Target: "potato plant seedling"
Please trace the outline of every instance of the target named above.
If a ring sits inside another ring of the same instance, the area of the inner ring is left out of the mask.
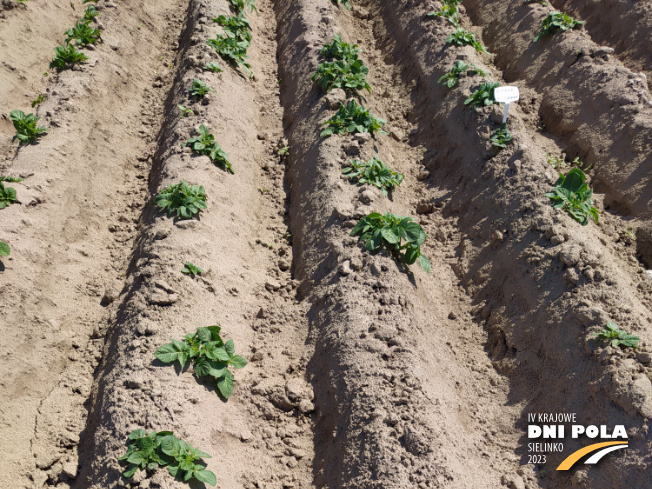
[[[619,330],[614,322],[607,322],[605,329],[598,333],[593,334],[599,341],[608,341],[613,348],[620,347],[621,349],[630,348],[636,349],[640,339],[638,336],[632,335],[625,332],[626,331]]]
[[[210,376],[215,380],[219,391],[226,400],[231,396],[234,386],[234,377],[229,368],[242,369],[249,363],[244,357],[235,354],[234,340],[223,341],[219,334],[221,328],[217,326],[199,327],[196,333],[185,335],[182,341],[172,339],[170,343],[161,346],[155,353],[156,358],[165,363],[173,363],[178,361],[183,369],[188,361],[192,363],[195,375],[199,377]]]
[[[10,256],[10,251],[11,253],[10,247],[6,242],[0,241],[0,257],[6,257]]]
[[[244,12],[246,7],[251,12],[257,11],[255,4],[255,0],[229,0],[231,10],[237,14]]]
[[[460,75],[468,69],[469,65],[461,60],[457,60],[449,72],[444,75],[438,79],[438,83],[443,83],[449,88],[453,88],[458,82]]]
[[[183,118],[189,116],[194,115],[194,111],[191,109],[184,107],[186,106],[181,105],[177,105],[177,106],[180,110]]]
[[[426,234],[422,227],[411,218],[398,216],[388,213],[384,215],[374,212],[361,219],[351,232],[351,236],[359,236],[359,240],[363,242],[365,249],[373,253],[386,249],[396,261],[410,265],[418,260],[421,267],[429,274],[431,268],[431,264],[427,257],[421,254],[420,246],[425,242]]]
[[[9,205],[16,202],[16,190],[12,187],[6,187],[5,189],[4,183],[0,180],[0,209],[3,209]]]
[[[217,143],[214,136],[206,125],[202,124],[199,128],[199,136],[188,139],[182,146],[189,146],[193,152],[196,154],[208,156],[213,163],[232,174],[234,174],[234,171],[226,153]]]
[[[206,71],[210,71],[215,73],[219,73],[223,71],[216,62],[208,62],[203,66],[203,70]]]
[[[16,131],[16,135],[12,138],[12,142],[18,139],[21,144],[34,144],[37,140],[48,132],[47,128],[37,125],[39,117],[32,114],[26,114],[20,110],[15,110],[10,113],[10,118]]]
[[[85,8],[84,15],[81,20],[85,22],[93,22],[99,14],[95,6],[95,5],[90,4],[86,9]]]
[[[495,88],[499,87],[499,82],[484,82],[465,100],[464,104],[472,107],[479,108],[491,105],[496,103],[494,93]]]
[[[203,269],[197,266],[190,262],[185,262],[184,267],[181,271],[183,273],[189,275],[193,278],[198,275],[200,275],[205,272],[204,271]]]
[[[464,46],[469,45],[473,46],[478,52],[483,52],[489,54],[483,45],[478,41],[473,33],[471,33],[460,27],[458,27],[454,32],[445,39],[445,43],[454,45],[460,47]]]
[[[326,59],[335,59],[352,61],[358,59],[358,56],[361,50],[357,45],[343,42],[339,35],[334,35],[331,43],[327,44],[317,52]]]
[[[18,183],[24,181],[24,179],[20,177],[4,176],[0,176],[0,182],[5,182]]]
[[[82,21],[78,21],[74,27],[65,32],[66,38],[64,43],[69,44],[73,41],[80,47],[83,47],[90,44],[93,44],[99,40],[101,36],[99,29],[91,28],[87,22]]]
[[[386,121],[375,117],[365,108],[354,100],[350,100],[346,105],[342,104],[335,115],[320,125],[327,126],[320,134],[321,137],[328,137],[334,134],[350,134],[363,133],[367,132],[372,134],[377,133],[381,135],[387,135],[387,133],[381,130]]]
[[[550,198],[554,208],[566,210],[570,216],[582,225],[587,225],[590,216],[597,224],[599,212],[593,205],[592,197],[593,193],[585,181],[586,177],[583,171],[578,168],[572,168],[565,177],[561,172],[552,191],[545,194],[546,197]]]
[[[371,94],[371,87],[366,81],[369,70],[359,58],[351,61],[347,60],[339,60],[323,62],[318,67],[316,72],[311,76],[311,80],[317,83],[324,91],[328,92],[334,88],[339,88],[349,92],[357,92],[365,88]]]
[[[212,88],[199,79],[195,78],[192,83],[188,90],[191,97],[202,98],[209,92],[215,92]]]
[[[375,155],[365,163],[358,159],[348,161],[350,165],[344,168],[342,173],[359,184],[368,184],[377,187],[386,196],[402,183],[404,179],[404,175],[393,171]]]
[[[572,29],[581,28],[586,22],[577,20],[565,13],[557,12],[550,12],[544,19],[541,24],[539,33],[534,37],[533,42],[537,42],[545,35],[552,34],[558,31],[563,32]]]
[[[151,472],[160,467],[167,467],[170,474],[174,477],[189,482],[192,478],[216,487],[217,479],[214,473],[206,469],[205,465],[200,463],[202,458],[212,458],[210,455],[194,447],[188,443],[178,438],[171,431],[154,432],[148,433],[143,429],[136,429],[129,434],[127,442],[127,452],[118,459],[122,464],[128,464],[128,468],[123,473],[124,478],[132,478],[139,468]]]
[[[207,208],[205,191],[203,186],[195,185],[188,185],[184,180],[178,184],[169,186],[162,190],[155,198],[155,205],[169,215],[173,215],[181,219],[188,219],[193,218],[198,215],[201,211]]]
[[[55,49],[55,56],[50,63],[50,68],[55,68],[59,72],[70,68],[75,65],[84,63],[89,59],[83,52],[77,51],[73,45],[69,44],[65,46],[57,46]]]
[[[241,41],[233,37],[223,36],[218,36],[214,39],[210,39],[206,41],[209,46],[216,50],[216,51],[224,61],[230,64],[235,68],[241,65],[243,69],[248,75],[253,76],[253,72],[250,64],[246,62],[247,57],[247,50],[250,44],[245,40]]]
[[[428,12],[427,16],[433,18],[443,17],[451,24],[457,28],[459,25],[459,10],[457,4],[453,5],[446,5],[446,4],[441,7],[439,11]]]
[[[212,19],[212,21],[223,27],[227,36],[235,38],[240,41],[245,41],[249,42],[252,40],[251,27],[249,21],[244,17],[244,13],[240,12],[237,16],[231,16],[229,17],[222,15]]]
[[[31,102],[31,107],[33,108],[47,100],[48,97],[47,94],[39,94],[36,99]]]
[[[340,4],[344,6],[346,10],[350,10],[351,8],[351,6],[349,0],[331,0],[332,3],[337,6],[337,5],[341,5]]]
[[[502,124],[500,128],[496,129],[492,134],[490,140],[492,144],[492,147],[496,148],[499,151],[506,148],[508,143],[512,140],[512,135],[508,128],[506,124]]]

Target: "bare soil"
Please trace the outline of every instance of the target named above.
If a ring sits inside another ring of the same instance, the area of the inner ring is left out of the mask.
[[[426,17],[440,2],[353,0],[351,11],[326,0],[257,0],[257,14],[245,11],[254,35],[248,53],[254,78],[227,64],[204,42],[223,31],[211,19],[230,12],[226,0],[97,1],[103,41],[87,51],[89,63],[59,73],[47,67],[55,48],[86,6],[60,0],[2,1],[0,9],[0,153],[0,174],[25,177],[16,187],[19,202],[0,210],[0,239],[11,245],[11,256],[0,261],[0,449],[0,488],[188,488],[163,470],[125,480],[119,460],[132,429],[168,430],[213,456],[205,461],[222,488],[651,488],[649,420],[652,414],[652,103],[648,87],[650,12],[642,1],[629,10],[622,2],[510,2],[465,0],[461,8],[461,26],[475,33],[491,54],[444,43],[454,29],[445,19]],[[359,100],[386,123],[387,135],[319,136],[319,127],[348,96],[341,89],[325,94],[309,80],[320,61],[318,50],[336,34],[360,46],[373,91]],[[564,458],[592,440],[567,438],[563,453],[547,452],[547,463],[529,463],[528,413],[577,413],[579,423],[627,427],[629,446],[593,466],[579,464],[568,472],[554,470]],[[154,359],[156,348],[201,326],[217,324],[250,364],[237,372],[233,397],[223,400],[212,383]],[[371,255],[349,233],[360,218],[373,211],[414,217],[429,235],[421,250],[432,261],[431,273],[396,263],[387,253]],[[510,108],[511,145],[497,154],[488,138],[501,124],[502,105],[471,109],[463,103],[481,79],[466,74],[452,90],[437,82],[459,58],[484,69],[489,79],[520,87],[521,99]],[[583,161],[601,217],[583,227],[545,198],[559,174],[546,157],[550,154]],[[152,201],[161,189],[182,180],[205,186],[208,208],[195,220],[173,219],[156,210]],[[371,186],[356,186],[341,175],[349,158],[368,159],[376,154],[406,179],[389,199]],[[235,168],[234,176],[181,146],[203,124],[209,126]],[[35,145],[18,146],[8,114],[13,109],[36,113],[50,132]],[[585,27],[532,42],[542,18],[555,7],[588,21]],[[635,351],[612,348],[594,340],[609,320],[643,340]],[[190,98],[187,88],[196,77],[215,89],[202,101]],[[188,260],[206,271],[195,279],[180,272]],[[202,67],[215,60],[224,71],[212,74]],[[48,98],[33,110],[29,104],[41,93]],[[194,112],[183,118],[178,104]]]

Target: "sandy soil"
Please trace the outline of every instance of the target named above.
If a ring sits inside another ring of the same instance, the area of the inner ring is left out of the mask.
[[[222,31],[211,19],[230,12],[226,0],[97,1],[103,41],[87,52],[90,63],[58,74],[47,67],[54,49],[84,9],[77,2],[4,0],[0,12],[0,104],[1,174],[26,177],[16,187],[19,202],[0,210],[0,240],[10,243],[12,254],[0,262],[0,364],[1,488],[188,488],[162,470],[124,480],[118,460],[131,429],[169,430],[213,456],[205,461],[222,488],[650,488],[648,419],[652,417],[652,179],[652,99],[648,91],[649,51],[640,40],[648,34],[650,13],[643,4],[628,10],[619,2],[508,3],[491,0],[464,0],[460,23],[479,37],[491,55],[443,42],[454,29],[446,20],[426,17],[439,2],[354,0],[350,11],[327,0],[258,0],[258,14],[246,12],[254,36],[248,52],[253,79],[223,62],[205,42]],[[320,61],[318,50],[336,34],[360,46],[373,91],[360,100],[386,122],[387,136],[319,136],[319,127],[347,97],[341,90],[326,94],[309,80]],[[557,464],[588,440],[566,440],[564,453],[549,453],[546,464],[528,463],[527,414],[574,411],[587,423],[627,426],[629,447],[594,465],[557,473]],[[226,402],[209,382],[155,360],[153,353],[165,342],[215,323],[250,363],[237,372],[233,396]],[[386,254],[369,255],[349,233],[360,217],[375,211],[414,217],[429,235],[421,250],[432,262],[432,272],[399,266]],[[453,90],[436,82],[459,58],[484,69],[490,79],[519,87],[522,99],[509,110],[513,142],[499,154],[490,147],[489,136],[501,123],[502,106],[468,109],[462,102],[479,85],[479,77],[463,76]],[[551,206],[545,196],[558,176],[545,154],[583,159],[601,216],[585,227]],[[176,220],[157,212],[152,201],[160,189],[183,180],[205,186],[208,207],[196,220]],[[406,178],[389,199],[370,186],[353,186],[340,172],[350,158],[368,159],[375,154]],[[206,123],[234,166],[233,176],[180,145]],[[18,147],[7,113],[17,108],[38,114],[49,132],[37,145]],[[585,28],[531,43],[541,20],[554,6],[587,20]],[[636,351],[604,347],[592,338],[609,320],[643,340]],[[190,99],[187,88],[196,77],[215,89],[202,101]],[[206,270],[194,279],[180,272],[187,260]],[[224,71],[210,74],[201,67],[215,60]],[[42,92],[49,98],[34,110],[29,105]],[[183,118],[178,105],[194,110]]]

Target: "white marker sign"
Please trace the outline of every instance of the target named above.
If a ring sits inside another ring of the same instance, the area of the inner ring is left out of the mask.
[[[497,102],[501,103],[505,103],[505,110],[503,118],[503,124],[505,124],[507,119],[508,112],[510,103],[519,100],[519,91],[518,87],[512,86],[507,86],[503,87],[498,87],[494,89],[494,97]]]

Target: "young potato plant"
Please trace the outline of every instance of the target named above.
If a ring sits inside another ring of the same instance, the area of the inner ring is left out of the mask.
[[[457,27],[453,34],[449,35],[445,40],[445,44],[451,44],[460,47],[464,46],[469,45],[473,46],[478,52],[483,52],[489,54],[483,45],[478,41],[473,33],[471,33],[460,27]]]
[[[203,70],[206,71],[210,71],[215,73],[219,73],[223,71],[216,62],[208,62],[203,66]]]
[[[460,60],[457,60],[449,72],[444,75],[438,79],[438,83],[444,82],[448,88],[453,88],[458,82],[459,78],[461,74],[467,71],[469,65]]]
[[[502,124],[500,128],[496,129],[492,134],[490,140],[492,144],[492,147],[496,148],[499,151],[506,148],[508,143],[512,140],[512,135],[508,128],[506,124]]]
[[[456,4],[446,5],[446,4],[441,7],[439,11],[428,12],[427,16],[433,18],[443,17],[451,24],[457,28],[459,27],[459,10]]]
[[[25,115],[23,111],[19,110],[10,111],[10,118],[17,133],[12,139],[12,142],[18,139],[21,144],[34,144],[37,140],[48,132],[47,128],[37,125],[37,123],[40,118],[32,114]]]
[[[350,10],[351,8],[351,6],[349,0],[331,0],[332,3],[337,6],[338,5],[340,4],[344,6],[346,10]]]
[[[418,260],[421,267],[429,274],[432,265],[426,256],[421,255],[420,246],[425,242],[426,234],[421,226],[408,217],[401,217],[388,213],[384,215],[374,212],[361,219],[349,235],[354,236],[358,235],[366,250],[375,253],[383,249],[387,250],[396,261],[410,265]]]
[[[546,197],[550,198],[554,208],[566,210],[570,215],[582,225],[587,225],[590,216],[597,224],[599,212],[593,205],[592,197],[593,193],[585,181],[586,177],[583,171],[578,168],[572,168],[565,177],[561,172],[552,191],[545,194]]]
[[[241,41],[233,37],[223,36],[218,36],[214,39],[210,39],[206,41],[208,45],[217,51],[217,52],[224,61],[230,64],[235,68],[241,65],[243,69],[249,76],[253,76],[253,72],[250,64],[245,61],[248,57],[246,53],[249,46],[249,42],[245,40]]]
[[[73,45],[69,44],[65,46],[57,46],[55,49],[55,56],[50,63],[50,68],[55,68],[59,72],[71,68],[73,65],[85,63],[89,58],[82,52],[76,51]]]
[[[214,93],[214,90],[209,86],[199,79],[195,78],[192,83],[188,90],[191,97],[203,98],[209,91]]]
[[[10,247],[6,242],[0,241],[0,257],[6,257],[10,256],[10,251],[11,253]]]
[[[136,429],[129,434],[127,444],[127,452],[117,460],[124,464],[128,464],[128,468],[123,473],[124,478],[131,478],[140,468],[152,473],[156,468],[167,466],[170,474],[174,477],[188,482],[192,479],[215,486],[218,482],[214,473],[206,469],[205,464],[196,462],[204,458],[212,458],[210,455],[177,438],[171,431],[165,431],[148,433],[143,429]]]
[[[237,16],[231,16],[229,17],[222,15],[212,19],[212,21],[223,27],[227,36],[235,38],[239,41],[245,41],[250,42],[252,39],[251,29],[249,21],[244,17],[244,13],[240,12]]]
[[[465,100],[464,105],[468,105],[472,107],[479,108],[491,105],[496,103],[494,93],[495,88],[499,87],[499,82],[485,82]]]
[[[170,343],[161,346],[155,353],[156,358],[165,363],[173,363],[178,361],[183,369],[188,361],[192,363],[195,375],[199,377],[209,376],[214,378],[217,384],[217,388],[224,398],[228,399],[232,394],[234,386],[234,378],[229,368],[242,369],[249,363],[244,357],[235,354],[234,340],[223,341],[219,334],[221,328],[217,325],[208,327],[199,327],[196,333],[185,335],[182,341],[172,339]]]
[[[195,185],[188,185],[184,180],[178,184],[168,186],[157,195],[155,199],[155,205],[169,215],[176,215],[177,218],[184,219],[189,219],[195,217],[202,210],[207,209],[205,191],[203,186]]]
[[[4,176],[0,176],[0,182],[5,182],[18,183],[24,181],[24,179],[20,177]]]
[[[36,99],[31,102],[31,107],[33,108],[47,100],[48,97],[47,94],[39,94]]]
[[[358,184],[369,184],[378,188],[386,196],[402,183],[404,179],[404,175],[393,171],[375,155],[370,160],[365,163],[358,159],[348,161],[351,165],[344,168],[342,172],[350,178],[356,180]]]
[[[87,22],[82,21],[78,21],[74,27],[65,32],[66,37],[65,41],[67,45],[73,40],[80,48],[90,44],[93,44],[99,40],[101,35],[99,29],[91,28]]]
[[[573,18],[566,13],[556,12],[550,12],[544,19],[541,24],[539,33],[535,37],[532,42],[537,42],[545,35],[552,34],[558,31],[565,31],[578,28],[585,24],[585,21],[580,21]]]
[[[205,272],[204,271],[203,269],[197,266],[196,266],[190,262],[185,262],[184,267],[181,271],[183,273],[189,275],[193,278],[198,275],[200,275]]]
[[[334,134],[350,134],[363,133],[367,132],[372,134],[377,133],[381,135],[387,135],[387,133],[381,130],[383,125],[385,124],[385,120],[375,117],[366,109],[362,105],[358,105],[355,100],[350,100],[346,106],[342,104],[335,115],[320,125],[325,126],[329,126],[320,133],[320,137],[328,137]]]
[[[210,130],[206,125],[202,124],[199,128],[199,136],[189,139],[181,146],[190,146],[194,154],[196,154],[208,156],[213,163],[232,174],[234,173],[231,163],[229,162],[227,153],[219,146]]]
[[[194,111],[191,109],[184,107],[186,106],[181,105],[177,105],[177,106],[180,110],[184,118],[188,116],[194,115]]]
[[[255,0],[229,0],[231,10],[237,14],[244,12],[245,8],[248,8],[251,13],[258,10],[255,6]]]
[[[356,44],[350,44],[342,41],[341,37],[338,34],[334,35],[331,43],[326,45],[320,49],[318,53],[326,59],[335,59],[352,61],[358,59],[358,56],[361,51]]]
[[[615,348],[620,347],[621,349],[630,348],[636,349],[640,339],[638,336],[632,335],[625,332],[626,331],[619,330],[614,322],[607,322],[605,329],[601,332],[593,334],[598,340],[610,342],[610,345]]]
[[[311,76],[311,80],[317,83],[324,91],[328,92],[334,88],[338,88],[343,89],[349,92],[357,92],[365,88],[371,94],[371,87],[366,81],[366,77],[370,69],[364,65],[363,61],[359,59],[351,60],[339,60],[324,62],[319,65],[316,72]]]
[[[95,5],[90,5],[84,10],[84,15],[81,20],[88,23],[93,22],[95,19],[99,14],[96,9]]]
[[[6,187],[5,189],[4,183],[0,180],[0,209],[3,209],[9,205],[17,201],[16,196],[16,190],[12,187]]]

